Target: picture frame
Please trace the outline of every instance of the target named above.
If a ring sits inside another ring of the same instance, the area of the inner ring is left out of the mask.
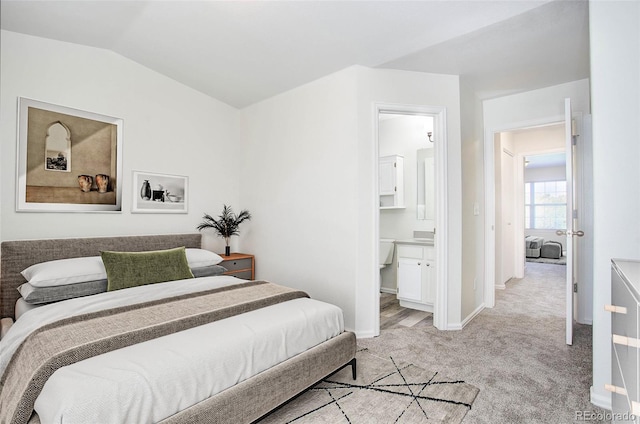
[[[132,186],[133,197],[132,202],[132,213],[188,213],[188,176],[164,174],[140,171],[133,171]]]
[[[122,163],[123,119],[26,98],[18,97],[18,124],[16,208],[16,212],[122,212]]]

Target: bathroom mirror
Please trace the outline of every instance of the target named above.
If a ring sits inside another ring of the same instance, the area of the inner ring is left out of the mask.
[[[417,171],[417,220],[435,220],[435,177],[434,148],[431,146],[427,148],[418,149],[416,153]]]

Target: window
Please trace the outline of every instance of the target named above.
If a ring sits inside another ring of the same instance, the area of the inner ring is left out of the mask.
[[[528,229],[566,229],[566,181],[548,181],[546,182],[531,182],[525,183],[525,227]]]

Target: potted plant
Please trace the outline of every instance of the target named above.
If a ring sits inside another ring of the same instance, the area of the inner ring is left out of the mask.
[[[224,205],[221,215],[220,214],[217,220],[208,214],[203,215],[203,222],[196,228],[200,231],[207,228],[212,228],[216,231],[218,235],[224,238],[226,243],[225,252],[225,256],[230,256],[230,238],[234,235],[239,235],[239,225],[246,220],[250,220],[252,215],[246,210],[242,210],[237,216],[232,210],[231,206]]]

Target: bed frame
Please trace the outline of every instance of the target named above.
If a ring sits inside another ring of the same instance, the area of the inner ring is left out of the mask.
[[[338,336],[281,363],[163,421],[164,424],[187,423],[223,423],[227,422],[252,423],[327,376],[346,366],[351,364],[354,378],[356,371],[356,339],[354,333],[346,331]],[[201,233],[188,234],[56,239],[9,241],[2,242],[0,249],[0,317],[14,317],[15,303],[20,295],[16,289],[26,281],[19,272],[33,264],[52,260],[88,256],[98,256],[102,250],[128,251],[140,251],[166,249],[182,246],[193,248],[201,248]],[[40,422],[35,413],[30,422]]]

